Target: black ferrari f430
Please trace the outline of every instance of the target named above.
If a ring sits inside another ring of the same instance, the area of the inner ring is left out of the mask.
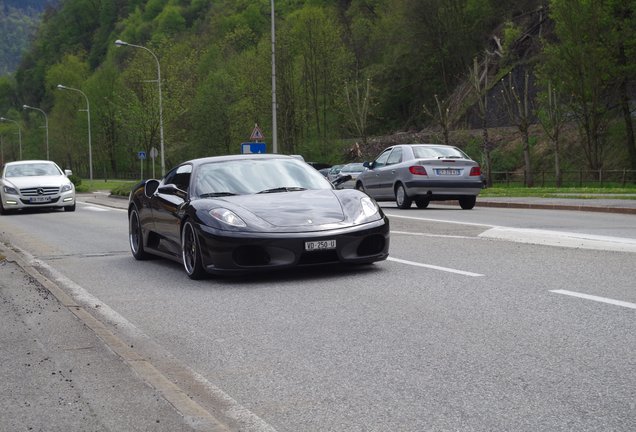
[[[162,180],[147,180],[138,184],[130,194],[128,211],[129,225],[129,242],[133,256],[140,261],[154,255],[182,262],[189,278],[198,279],[210,273],[237,273],[336,263],[365,264],[387,259],[389,247],[389,222],[377,203],[363,192],[353,189],[338,189],[315,169],[297,158],[271,154],[209,157],[187,161],[170,170]]]

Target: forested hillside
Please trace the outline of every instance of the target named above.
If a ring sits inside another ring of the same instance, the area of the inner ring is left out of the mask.
[[[425,130],[428,137],[466,147],[490,171],[504,158],[496,154],[507,146],[490,128],[508,126],[520,139],[515,159],[530,175],[537,164],[550,165],[559,152],[559,133],[567,125],[575,133],[560,135],[578,142],[578,154],[571,152],[558,163],[584,164],[595,170],[607,164],[608,149],[616,149],[626,168],[636,169],[632,111],[636,50],[636,0],[620,1],[548,0],[275,0],[277,132],[279,153],[302,153],[307,159],[335,162],[362,156],[356,151],[346,151],[357,142],[363,155],[376,151],[369,138]],[[88,170],[87,123],[85,99],[77,92],[56,89],[59,84],[82,91],[90,102],[93,159],[97,175],[112,176],[138,169],[137,152],[160,148],[160,106],[162,106],[166,164],[170,166],[190,157],[239,152],[241,142],[247,141],[256,122],[262,129],[270,152],[272,141],[272,53],[271,0],[113,0],[109,1],[63,0],[55,10],[47,13],[34,42],[13,77],[0,79],[0,113],[21,121],[24,129],[24,157],[44,157],[43,114],[21,107],[25,104],[42,109],[48,114],[50,155],[59,163],[85,175]],[[17,155],[9,124],[0,124],[6,139],[5,160]],[[462,134],[457,131],[477,128],[478,134]],[[161,72],[161,102],[156,82]],[[115,46],[118,39],[136,46]]]
[[[20,61],[22,55],[29,46],[32,37],[35,33],[39,24],[42,11],[48,6],[56,3],[56,1],[50,0],[0,0],[0,34],[3,36],[0,39],[0,76],[9,74],[15,71]]]

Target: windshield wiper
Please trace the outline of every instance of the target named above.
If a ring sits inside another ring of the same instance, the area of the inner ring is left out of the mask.
[[[258,192],[259,194],[268,193],[287,192],[298,191],[302,191],[307,189],[300,187],[280,187],[276,188],[268,189]]]
[[[206,193],[199,195],[200,198],[215,197],[232,196],[237,195],[236,193],[228,192],[212,192],[210,193]]]

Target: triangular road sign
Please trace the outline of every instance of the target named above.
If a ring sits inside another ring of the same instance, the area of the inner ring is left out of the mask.
[[[260,140],[265,139],[261,130],[256,123],[255,126],[251,134],[250,139],[253,140]]]

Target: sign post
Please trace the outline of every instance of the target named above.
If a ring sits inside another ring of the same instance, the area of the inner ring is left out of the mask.
[[[154,146],[150,151],[150,156],[152,160],[152,177],[153,179],[156,178],[155,175],[155,160],[158,155],[158,151]]]
[[[140,161],[141,180],[143,180],[143,163],[146,158],[146,154],[145,151],[139,151],[137,154],[138,157]]]

